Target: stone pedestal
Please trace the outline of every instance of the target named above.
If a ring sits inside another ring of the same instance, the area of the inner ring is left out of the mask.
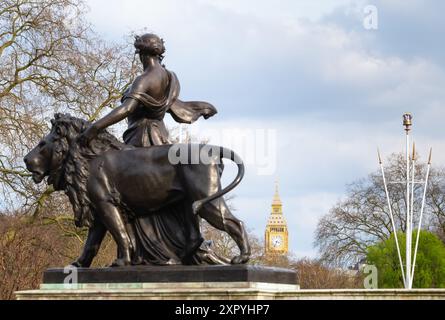
[[[16,292],[16,299],[158,299],[273,299],[288,295],[298,290],[296,271],[288,269],[247,265],[228,266],[140,266],[134,267],[90,269],[86,268],[68,269],[50,269],[45,272],[40,289]],[[74,283],[66,283],[71,280]]]

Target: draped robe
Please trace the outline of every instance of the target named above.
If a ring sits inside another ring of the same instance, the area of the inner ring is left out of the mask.
[[[130,144],[139,147],[145,147],[170,143],[168,136],[168,132],[163,121],[165,114],[169,112],[176,122],[190,124],[197,120],[201,116],[206,119],[217,113],[216,108],[207,102],[197,101],[184,102],[178,99],[180,87],[177,77],[173,72],[167,71],[169,76],[169,85],[166,93],[163,99],[159,101],[148,94],[143,92],[132,92],[130,88],[124,95],[122,101],[131,98],[139,101],[139,107],[134,113],[128,116],[128,128],[124,133],[123,137],[126,144]]]
[[[130,221],[130,227],[132,232],[136,256],[133,259],[135,263],[163,265],[168,264],[222,264],[229,263],[227,259],[217,256],[210,248],[209,242],[203,240],[200,230],[200,217],[192,213],[191,204],[184,200],[182,201]],[[217,113],[215,107],[206,102],[196,101],[184,102],[178,99],[180,88],[179,81],[173,72],[167,71],[169,76],[169,83],[167,91],[163,99],[159,101],[144,92],[132,92],[131,88],[125,92],[122,101],[129,99],[136,99],[139,103],[137,110],[128,116],[128,127],[123,136],[124,143],[137,147],[149,147],[155,145],[167,144],[171,143],[163,119],[166,113],[170,113],[176,122],[183,123],[192,123],[202,116],[206,119]]]

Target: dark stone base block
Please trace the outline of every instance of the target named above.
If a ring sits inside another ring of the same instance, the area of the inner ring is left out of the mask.
[[[257,282],[283,284],[297,284],[297,275],[295,270],[280,268],[250,265],[200,265],[196,266],[174,265],[172,266],[139,266],[104,268],[77,268],[77,279],[78,283],[148,283],[191,282]],[[68,270],[65,274],[63,268],[55,268],[45,271],[43,279],[43,284],[63,284],[65,279],[72,270]]]

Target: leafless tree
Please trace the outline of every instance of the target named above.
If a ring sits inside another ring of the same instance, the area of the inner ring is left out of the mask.
[[[66,197],[45,184],[35,185],[24,167],[22,158],[49,130],[49,121],[55,112],[67,112],[92,121],[117,104],[123,92],[131,83],[139,69],[130,40],[124,45],[109,44],[98,38],[84,18],[86,7],[82,0],[1,0],[0,5],[0,278],[0,298],[11,298],[13,290],[36,288],[41,279],[41,273],[46,267],[65,265],[77,257],[85,237],[85,230],[75,228],[72,221],[71,207]],[[110,262],[115,250],[113,242],[108,236],[95,265],[105,265]]]
[[[5,215],[0,215],[0,299],[14,299],[14,291],[37,288],[41,282],[43,271],[49,267],[55,267],[66,266],[77,257],[84,241],[84,230],[74,230],[71,215],[46,215],[50,218],[45,218],[45,212],[40,216],[33,220],[33,224],[28,221],[32,218],[24,212],[16,212]],[[107,236],[97,257],[94,262],[94,266],[107,266],[115,256],[116,248],[113,240]]]
[[[103,42],[92,32],[90,26],[83,19],[85,7],[81,0],[5,0],[0,2],[0,186],[3,196],[0,206],[3,209],[14,209],[20,203],[37,213],[52,193],[52,189],[45,186],[37,187],[31,182],[22,162],[22,157],[48,131],[48,123],[54,112],[69,112],[75,115],[93,120],[108,108],[114,107],[125,89],[129,86],[137,70],[134,57],[129,46],[110,45]]]
[[[354,182],[348,186],[346,197],[335,205],[328,214],[321,218],[316,229],[315,240],[315,245],[320,251],[322,260],[333,265],[339,265],[344,266],[354,264],[366,255],[367,247],[379,241],[386,240],[393,231],[381,174],[379,170],[371,174],[366,178]],[[388,187],[396,228],[402,232],[406,231],[406,184],[402,184],[406,179],[406,163],[402,154],[393,154],[388,159],[385,169],[385,175],[388,182]],[[430,174],[425,212],[426,219],[422,222],[423,228],[443,232],[445,224],[444,205],[445,177],[443,169],[433,168]],[[423,190],[423,184],[415,184],[414,193],[414,213],[419,212]],[[424,178],[426,165],[418,161],[415,168],[417,181]],[[414,215],[414,225],[418,224],[418,214]]]
[[[294,268],[297,272],[298,282],[301,289],[329,289],[352,288],[363,288],[363,274],[355,271],[330,267],[318,260],[303,258],[290,263],[290,267]]]

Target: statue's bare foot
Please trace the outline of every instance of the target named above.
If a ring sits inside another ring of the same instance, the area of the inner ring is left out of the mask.
[[[115,260],[111,265],[111,267],[121,267],[126,266],[131,264],[131,261],[129,259],[125,259],[119,258]]]
[[[250,258],[250,255],[248,254],[242,254],[237,256],[236,256],[231,260],[231,264],[243,264],[248,262]]]

